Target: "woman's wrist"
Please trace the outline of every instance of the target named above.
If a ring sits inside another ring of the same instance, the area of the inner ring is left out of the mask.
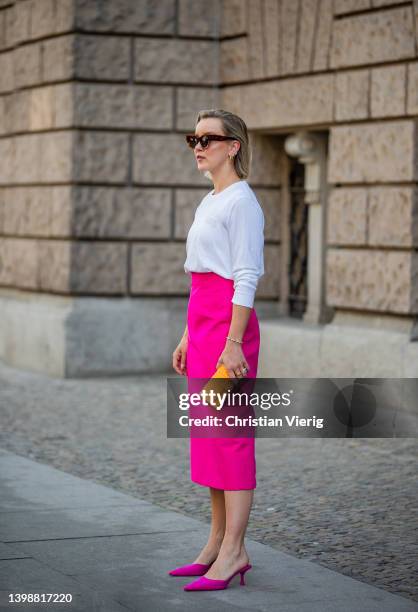
[[[226,343],[232,345],[236,344],[241,345],[243,344],[243,342],[242,338],[228,335],[226,338]]]

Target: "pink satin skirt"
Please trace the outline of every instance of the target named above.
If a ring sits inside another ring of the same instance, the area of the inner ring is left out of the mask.
[[[191,283],[187,314],[188,334],[188,347],[186,359],[187,376],[190,390],[190,378],[208,379],[215,373],[217,361],[224,349],[232,317],[233,304],[231,300],[234,293],[233,280],[225,278],[213,272],[191,272]],[[239,490],[256,488],[255,437],[194,437],[190,435],[190,473],[192,481],[201,485],[223,490]],[[253,307],[243,339],[242,349],[250,368],[246,378],[256,378],[257,374],[260,339],[259,324],[255,309]]]

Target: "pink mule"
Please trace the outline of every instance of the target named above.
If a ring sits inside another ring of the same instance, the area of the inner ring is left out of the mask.
[[[176,576],[201,576],[205,574],[211,566],[213,562],[209,564],[192,564],[179,567],[168,572],[169,575]]]
[[[240,585],[245,585],[244,576],[245,572],[249,570],[252,567],[249,563],[238,570],[227,579],[225,580],[220,580],[210,579],[203,576],[197,580],[184,586],[185,591],[217,590],[226,589],[233,577],[240,573],[241,575]]]

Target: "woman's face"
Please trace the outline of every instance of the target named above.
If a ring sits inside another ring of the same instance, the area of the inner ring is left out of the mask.
[[[199,142],[194,149],[194,153],[197,163],[198,170],[206,172],[216,173],[219,168],[226,164],[233,165],[228,156],[230,154],[236,154],[239,147],[239,141],[226,140],[224,141],[210,141],[209,145],[204,150]],[[196,125],[195,130],[195,136],[201,136],[208,134],[225,135],[220,118],[209,117],[200,120]]]

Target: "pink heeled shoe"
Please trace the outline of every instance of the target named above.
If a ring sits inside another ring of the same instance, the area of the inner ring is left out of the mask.
[[[184,591],[218,590],[226,589],[233,577],[237,575],[238,573],[241,574],[240,585],[245,585],[244,574],[252,567],[249,563],[238,570],[227,579],[225,580],[219,580],[207,578],[203,576],[197,580],[184,586]]]
[[[176,576],[201,576],[205,574],[209,569],[213,563],[208,564],[192,564],[179,567],[168,572],[169,575]]]

